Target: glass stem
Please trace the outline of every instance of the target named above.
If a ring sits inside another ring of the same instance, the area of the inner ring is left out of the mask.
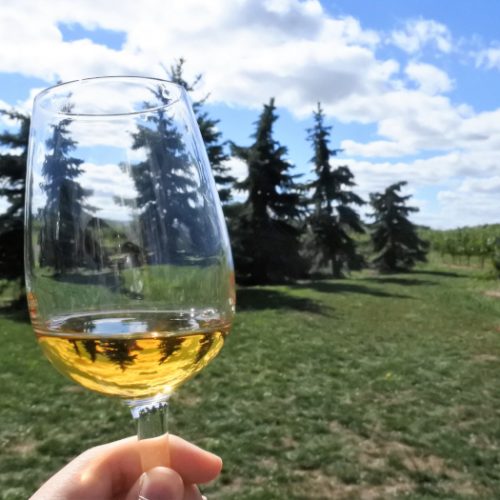
[[[157,466],[170,466],[170,451],[168,429],[168,396],[146,400],[127,401],[133,417],[136,421],[137,425],[137,434],[139,441],[139,451],[142,469],[145,472]],[[161,438],[158,440],[151,438]]]
[[[129,401],[127,402],[131,410],[132,415],[137,424],[137,434],[139,440],[158,437],[168,433],[168,395],[160,399],[156,398],[151,400]]]

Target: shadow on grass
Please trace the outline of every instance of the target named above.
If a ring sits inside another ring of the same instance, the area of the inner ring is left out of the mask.
[[[243,311],[274,309],[277,310],[297,310],[310,312],[316,314],[328,316],[332,315],[333,309],[314,300],[301,297],[296,297],[285,292],[257,287],[239,287],[237,290],[237,309]]]
[[[414,298],[408,295],[397,294],[385,292],[371,287],[350,283],[345,283],[338,281],[313,281],[311,282],[291,285],[292,288],[307,288],[324,293],[353,293],[371,295],[377,297],[397,298],[406,299]]]
[[[415,286],[424,285],[426,286],[438,284],[434,281],[422,279],[415,279],[403,277],[367,277],[360,280],[378,284],[391,284],[405,286]]]
[[[425,270],[412,270],[411,272],[412,274],[425,275],[437,276],[446,277],[466,277],[466,275],[464,274],[459,273],[450,271],[445,271]]]
[[[108,273],[89,274],[71,273],[73,274],[57,275],[53,276],[53,280],[63,283],[69,283],[78,285],[97,286],[103,286],[113,291],[119,291],[121,286],[119,278],[114,273],[110,272]]]
[[[16,306],[8,305],[0,306],[0,315],[2,318],[18,322],[23,323],[29,324],[30,320],[27,308]]]

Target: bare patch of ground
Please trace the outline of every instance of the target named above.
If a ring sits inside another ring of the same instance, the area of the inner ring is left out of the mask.
[[[337,420],[330,423],[331,432],[340,434],[352,450],[356,450],[358,462],[366,468],[379,472],[382,477],[387,470],[387,481],[383,484],[344,484],[341,479],[335,476],[328,476],[319,470],[313,471],[296,471],[301,479],[301,490],[308,499],[333,499],[346,500],[350,499],[371,500],[396,499],[407,493],[414,491],[417,486],[412,477],[416,473],[426,474],[438,478],[437,487],[451,494],[466,496],[470,498],[481,498],[484,493],[481,486],[475,484],[467,473],[456,469],[451,466],[442,458],[436,455],[423,453],[417,449],[395,440],[383,440],[378,437],[368,438],[363,437],[343,426]],[[401,475],[388,474],[392,469],[388,461],[398,461],[401,465]]]
[[[349,500],[353,499],[362,500],[380,500],[401,498],[401,495],[412,491],[414,486],[411,482],[400,482],[396,484],[374,485],[349,485],[343,484],[337,477],[328,477],[322,474],[318,471],[298,471],[297,474],[302,478],[302,489],[297,493],[303,493],[305,498],[313,500]]]
[[[9,451],[16,454],[23,455],[29,455],[34,452],[38,444],[38,442],[33,440],[34,441],[26,441],[19,443],[13,444],[13,445],[9,447]]]
[[[66,393],[81,393],[87,391],[83,387],[75,384],[76,385],[70,385],[64,386],[61,390]]]
[[[477,362],[497,362],[499,361],[499,357],[495,355],[485,353],[483,354],[474,355],[473,360]]]

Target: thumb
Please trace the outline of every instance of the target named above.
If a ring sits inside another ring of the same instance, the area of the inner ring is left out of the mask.
[[[143,473],[133,486],[127,495],[126,500],[183,500],[184,496],[184,485],[181,476],[171,469],[164,467],[156,467],[144,473]]]

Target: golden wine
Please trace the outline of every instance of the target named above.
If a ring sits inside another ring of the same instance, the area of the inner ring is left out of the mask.
[[[200,320],[192,313],[180,312],[175,313],[119,312],[53,318],[43,328],[35,322],[34,327],[38,340],[46,356],[58,370],[86,388],[108,395],[131,399],[141,399],[168,394],[207,365],[219,352],[229,331],[229,324],[218,319]]]

